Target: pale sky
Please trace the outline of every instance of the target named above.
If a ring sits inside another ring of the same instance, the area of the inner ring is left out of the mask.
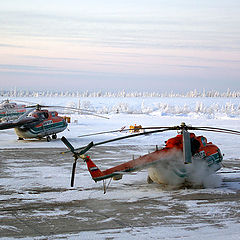
[[[100,0],[1,0],[0,5],[0,89],[10,89],[15,87],[23,89],[46,90],[72,90],[76,91],[93,90],[111,90],[164,91],[171,91],[180,92],[195,89],[211,89],[223,91],[229,88],[233,90],[240,90],[240,0],[234,0]]]

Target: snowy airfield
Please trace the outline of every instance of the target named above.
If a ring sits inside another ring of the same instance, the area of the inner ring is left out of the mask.
[[[119,129],[124,126],[128,127],[134,124],[145,126],[172,126],[179,125],[184,122],[193,126],[208,126],[233,129],[240,131],[240,109],[239,98],[85,98],[63,97],[39,98],[24,98],[24,100],[50,105],[72,106],[90,109],[109,117],[109,120],[76,113],[62,113],[72,118],[67,130],[58,135],[58,139],[50,142],[34,140],[18,141],[13,129],[0,131],[0,167],[1,171],[0,192],[0,235],[2,239],[6,238],[20,237],[26,239],[80,239],[147,239],[201,239],[205,238],[230,239],[235,239],[239,238],[240,202],[240,136],[209,132],[195,132],[196,135],[203,135],[219,147],[224,155],[224,168],[212,178],[212,182],[207,188],[195,189],[180,189],[146,183],[147,169],[132,175],[124,175],[122,180],[111,182],[105,195],[103,193],[102,182],[95,183],[91,178],[84,164],[79,159],[74,189],[70,187],[70,177],[73,160],[71,154],[59,154],[65,147],[59,138],[64,135],[76,148],[91,142],[98,142],[123,135],[127,133],[114,133],[78,138],[84,134]],[[149,151],[153,151],[156,145],[162,146],[165,140],[176,135],[176,131],[169,131],[164,133],[138,137],[90,149],[89,154],[99,167],[103,169],[132,159],[132,155],[137,156],[145,154]]]

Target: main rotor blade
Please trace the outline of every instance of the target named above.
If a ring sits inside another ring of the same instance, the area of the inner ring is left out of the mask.
[[[95,112],[90,110],[84,109],[83,109],[71,107],[58,106],[54,105],[44,105],[36,104],[38,105],[27,106],[24,108],[35,108],[39,109],[44,108],[57,108],[68,109],[76,111],[81,111],[86,113],[83,114],[91,115],[102,118],[106,119],[110,119],[110,118],[93,113]]]
[[[240,132],[235,132],[220,130],[206,129],[204,128],[198,128],[194,130],[208,131],[209,132],[216,132],[223,133],[227,134],[240,135]]]
[[[215,132],[226,133],[231,134],[240,135],[240,131],[233,130],[229,129],[222,128],[208,127],[194,127],[188,126],[188,129],[191,130],[195,130],[208,131]]]
[[[110,118],[103,116],[97,114],[93,111],[85,109],[78,108],[72,107],[56,106],[45,106],[47,107],[60,108],[64,109],[68,109],[76,111],[81,111],[85,112],[89,115],[97,116],[98,117],[108,119]],[[42,107],[44,107],[43,105]]]
[[[96,114],[95,112],[90,110],[78,108],[71,107],[57,106],[47,106],[49,107],[60,108],[64,109],[68,109],[76,111],[81,111],[85,112],[89,115],[91,115],[96,116],[101,118],[110,119],[110,118]]]
[[[60,108],[64,109],[68,109],[76,111],[84,111],[92,113],[95,113],[95,111],[90,110],[86,109],[71,107],[60,106],[54,105],[56,106],[45,106],[47,107]]]
[[[78,137],[82,137],[91,136],[104,134],[109,133],[113,133],[117,132],[126,131],[130,129],[125,129],[123,130],[113,130],[101,132],[94,133],[90,134],[86,134],[78,136]]]
[[[26,101],[23,100],[11,99],[12,101],[17,102],[31,104],[35,104],[35,105],[38,103],[34,102]]]
[[[23,125],[33,123],[39,121],[39,119],[34,117],[26,117],[28,118],[17,120],[19,121],[12,122],[0,123],[0,130],[8,129],[22,126]]]
[[[100,118],[109,119],[111,118],[103,116],[97,114],[89,113],[83,113],[83,114],[95,116]]]
[[[49,107],[47,106],[38,104],[34,104],[34,105],[25,106],[24,108],[31,108],[44,107]]]
[[[0,123],[0,130],[3,130],[17,127],[17,123],[15,122],[3,122],[5,123]]]
[[[124,128],[117,130],[113,130],[100,132],[89,134],[81,135],[77,137],[82,137],[91,136],[104,134],[109,133],[121,132],[133,130],[134,132],[134,129],[128,128]],[[155,126],[157,127],[145,127],[137,128],[137,130],[144,130],[151,129],[155,129],[170,128],[168,127],[159,127]]]
[[[230,129],[221,128],[209,127],[198,127],[201,128],[209,129],[216,130],[225,131],[231,133],[229,132],[240,134],[240,131],[238,131]]]
[[[121,140],[128,138],[131,138],[143,135],[147,135],[149,134],[162,132],[170,130],[178,130],[178,127],[168,127],[170,128],[160,129],[156,130],[142,133],[133,134],[125,136],[112,139],[96,143],[95,144],[93,143],[92,147],[105,144],[108,143]],[[75,151],[77,150],[81,150],[87,147],[85,145],[84,147],[76,148]]]
[[[24,108],[34,108],[39,107],[52,108],[50,107],[55,108],[69,109],[73,110],[78,111],[82,110],[80,111],[84,111],[93,112],[93,113],[95,112],[90,110],[77,108],[72,107],[68,107],[55,105],[45,105],[39,104],[35,104],[33,105],[27,106]]]

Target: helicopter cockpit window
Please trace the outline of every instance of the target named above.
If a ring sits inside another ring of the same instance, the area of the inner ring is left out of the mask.
[[[46,112],[40,112],[42,113],[38,113],[38,117],[40,118],[47,119],[48,117],[48,113]]]
[[[49,117],[49,114],[46,112],[44,112],[44,117],[47,118]]]
[[[5,108],[9,109],[10,107],[11,109],[11,105],[9,104],[5,104],[4,107]]]

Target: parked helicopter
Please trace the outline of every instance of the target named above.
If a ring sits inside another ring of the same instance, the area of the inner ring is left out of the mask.
[[[89,171],[94,181],[96,182],[107,179],[120,180],[124,174],[148,168],[148,183],[155,182],[161,184],[171,184],[172,179],[179,184],[183,184],[189,181],[190,177],[198,170],[200,163],[208,176],[219,170],[222,166],[223,157],[219,148],[211,142],[208,142],[204,136],[197,136],[193,133],[191,133],[187,130],[195,130],[208,131],[240,135],[240,131],[211,127],[197,127],[187,126],[184,122],[180,126],[166,127],[152,127],[142,128],[142,130],[146,130],[155,129],[150,131],[120,137],[101,142],[95,143],[91,142],[86,146],[75,149],[68,140],[64,137],[61,138],[62,141],[73,154],[74,160],[72,171],[71,184],[73,188],[76,165],[78,158],[83,159],[86,163]],[[173,130],[182,131],[177,136],[167,140],[165,146],[160,149],[156,148],[154,152],[149,153],[145,155],[108,169],[101,171],[90,158],[90,157],[84,154],[93,147],[111,142],[118,141],[123,139],[163,132]],[[106,191],[106,186],[104,182],[104,194]],[[122,130],[117,130],[115,131],[108,131],[111,132],[118,132]],[[177,159],[180,161],[175,161]]]
[[[46,137],[47,141],[51,141],[51,135],[53,140],[57,138],[57,134],[63,131],[67,128],[68,124],[64,117],[60,117],[57,111],[49,111],[41,108],[49,108],[47,107],[55,108],[53,107],[60,108],[64,108],[73,110],[77,111],[81,110],[88,114],[100,117],[106,118],[107,117],[97,115],[84,109],[73,108],[69,107],[53,106],[45,106],[37,104],[37,105],[25,107],[31,109],[15,121],[0,123],[0,130],[8,129],[10,128],[14,128],[19,140],[27,139],[32,138],[42,139],[42,138]]]
[[[10,101],[8,98],[7,100],[3,100],[0,104],[0,122],[5,121],[13,120],[19,118],[19,116],[23,115],[26,111],[26,105],[24,104],[18,104],[14,102],[10,102]]]

